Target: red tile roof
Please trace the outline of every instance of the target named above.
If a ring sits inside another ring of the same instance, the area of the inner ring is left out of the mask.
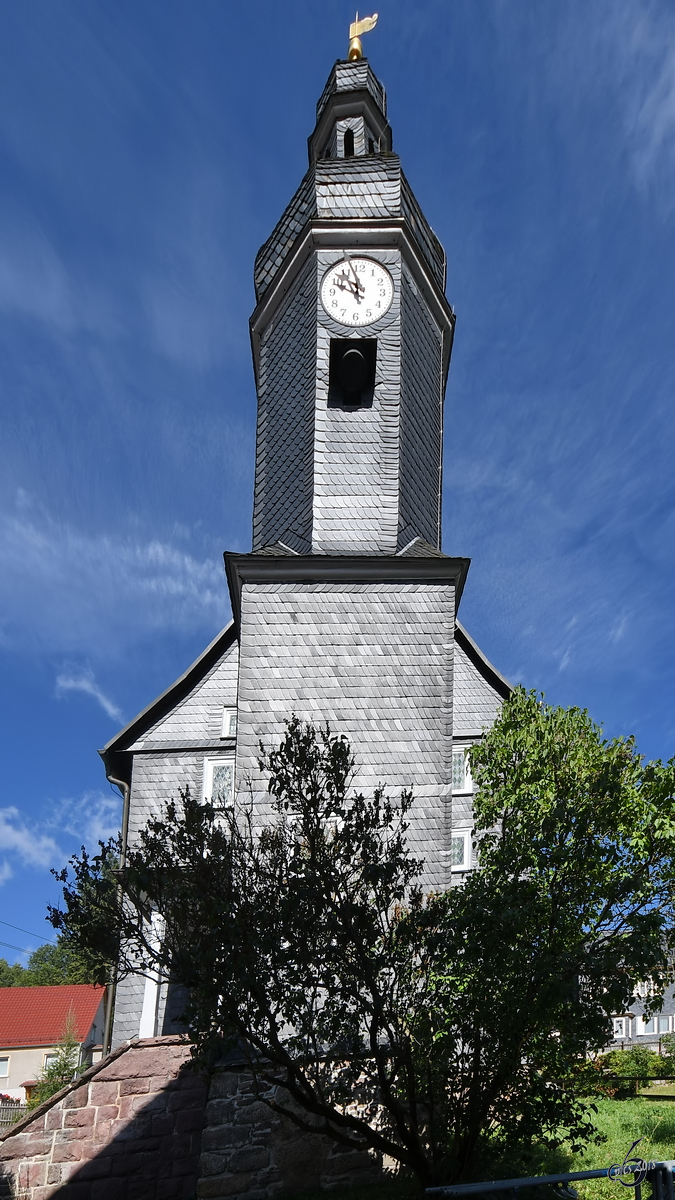
[[[73,1012],[78,1041],[85,1042],[105,993],[105,988],[85,984],[26,987],[0,987],[0,1049],[29,1046],[54,1046],[64,1032],[69,1012]]]

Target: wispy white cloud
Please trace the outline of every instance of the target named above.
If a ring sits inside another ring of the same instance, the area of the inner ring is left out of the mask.
[[[120,334],[123,324],[113,312],[111,297],[104,294],[98,284],[79,275],[63,260],[43,229],[22,214],[18,217],[4,209],[0,215],[0,313],[32,318],[56,336],[71,335],[80,330],[93,331],[113,338]]]
[[[154,227],[154,255],[141,286],[141,296],[155,349],[171,360],[200,368],[208,367],[221,360],[228,347],[240,341],[240,321],[238,308],[232,304],[232,275],[223,238],[224,213],[233,184],[231,176],[227,181],[212,168],[198,170],[166,189],[165,211],[156,213]]]
[[[201,560],[166,542],[110,536],[89,536],[65,523],[56,521],[22,494],[14,512],[0,514],[0,641],[10,649],[35,648],[46,652],[100,657],[110,645],[117,655],[142,638],[157,632],[201,629],[211,632],[227,620],[227,591],[221,563],[208,558]],[[113,717],[114,706],[84,673],[62,672],[78,683],[62,683],[64,689],[76,686],[94,696]]]
[[[16,806],[0,809],[0,852],[14,855],[26,866],[42,868],[48,867],[61,858],[61,850],[53,838],[40,832],[34,827],[29,827],[22,819]]]
[[[605,82],[613,89],[621,107],[631,163],[636,183],[641,189],[675,175],[675,12],[660,0],[648,0],[640,4],[612,1],[602,25],[606,40],[613,49],[611,64],[615,71]],[[661,202],[668,199],[660,188],[658,194]]]
[[[110,718],[123,724],[123,715],[118,707],[102,690],[96,682],[94,675],[90,668],[85,668],[78,671],[65,671],[58,675],[56,682],[56,695],[59,697],[70,691],[78,691],[89,695],[97,701]]]
[[[46,803],[39,819],[27,821],[14,806],[0,809],[0,886],[15,876],[15,866],[46,870],[63,865],[71,851],[83,845],[94,850],[99,841],[104,841],[117,834],[120,828],[122,812],[122,798],[111,792],[87,791],[78,797],[67,797]]]
[[[99,791],[88,791],[78,798],[65,798],[51,805],[47,827],[73,838],[80,844],[94,848],[100,840],[105,841],[119,832],[122,814],[122,800],[116,793],[103,793]]]

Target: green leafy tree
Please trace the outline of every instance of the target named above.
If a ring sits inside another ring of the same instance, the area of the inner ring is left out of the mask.
[[[99,982],[102,973],[105,982],[105,972],[110,969],[105,963],[101,970],[100,957],[90,951],[81,948],[71,939],[60,937],[55,944],[45,944],[32,952],[25,968],[18,963],[10,965],[4,959],[0,959],[0,986],[36,986],[89,983]]]
[[[625,1098],[638,1093],[640,1089],[646,1087],[651,1079],[669,1076],[669,1066],[668,1061],[645,1045],[636,1044],[625,1050],[617,1049],[596,1058],[596,1066],[609,1077],[607,1087],[602,1090],[619,1098]]]
[[[0,957],[0,987],[7,987],[21,984],[24,970],[20,963],[9,964],[6,959]]]
[[[198,803],[187,793],[141,831],[114,888],[109,885],[120,847],[108,842],[94,859],[74,859],[75,878],[64,890],[65,910],[51,915],[56,926],[90,949],[104,936],[120,948],[120,972],[156,969],[188,986],[191,998],[185,1016],[199,1061],[208,1062],[235,1043],[246,1053],[262,1099],[306,1130],[320,1130],[346,1145],[387,1153],[426,1183],[465,1176],[481,1143],[580,1142],[593,1135],[592,1114],[579,1095],[578,1074],[587,1057],[611,1040],[611,1014],[625,1010],[639,980],[654,983],[654,1003],[668,980],[673,923],[674,764],[643,764],[631,740],[606,741],[585,712],[549,708],[536,695],[517,689],[473,755],[478,870],[446,893],[422,896],[419,869],[405,842],[411,794],[393,803],[379,789],[368,799],[351,788],[355,760],[345,739],[291,720],[281,746],[261,757],[272,801],[272,818],[265,824],[242,802],[233,810]]]
[[[54,1057],[38,1076],[37,1086],[32,1093],[28,1108],[35,1108],[73,1080],[76,1076],[79,1063],[80,1047],[74,1015],[72,1009],[67,1018],[63,1032],[57,1044]]]
[[[674,928],[675,763],[643,763],[632,739],[606,740],[585,711],[549,707],[535,694],[516,688],[494,726],[471,752],[472,773],[478,789],[474,799],[475,840],[480,869],[446,896],[446,915],[439,938],[439,974],[432,1017],[440,1031],[449,1083],[447,1123],[453,1134],[452,1157],[458,1172],[466,1171],[481,1137],[520,1141],[536,1137],[554,1147],[563,1135],[579,1145],[591,1135],[592,1115],[575,1093],[575,1075],[589,1053],[602,1049],[612,1038],[610,1014],[627,1010],[640,980],[654,984],[653,1009],[660,1007],[660,995],[672,976],[670,951]]]

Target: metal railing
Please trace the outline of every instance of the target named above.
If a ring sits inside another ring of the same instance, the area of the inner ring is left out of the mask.
[[[577,1181],[606,1178],[634,1191],[636,1200],[641,1200],[641,1184],[646,1181],[651,1184],[653,1200],[675,1200],[675,1188],[673,1176],[675,1160],[647,1161],[632,1155],[641,1138],[631,1146],[622,1164],[615,1164],[607,1168],[549,1175],[436,1186],[425,1189],[425,1197],[466,1197],[492,1192],[514,1192],[520,1189],[550,1185],[557,1189],[557,1195],[569,1200],[574,1200],[577,1195],[574,1189],[564,1186]],[[632,1182],[628,1182],[627,1176],[633,1176]]]

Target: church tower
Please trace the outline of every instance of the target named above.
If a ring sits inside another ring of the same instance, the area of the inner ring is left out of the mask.
[[[337,61],[317,105],[307,173],[255,261],[256,306],[250,325],[258,403],[252,552],[224,555],[234,619],[181,678],[102,750],[107,775],[125,794],[124,838],[133,841],[145,821],[185,786],[206,797],[230,802],[241,791],[252,797],[260,824],[269,812],[269,795],[257,766],[259,744],[278,745],[291,714],[347,735],[357,760],[356,787],[369,792],[381,782],[393,796],[410,787],[414,795],[409,837],[413,852],[424,860],[425,885],[444,889],[471,867],[471,787],[466,751],[492,721],[509,687],[458,623],[456,614],[470,561],[441,551],[442,410],[456,318],[445,296],[446,260],[394,155],[384,92],[366,59]],[[165,984],[132,977],[118,986],[113,1043],[171,1030],[176,1011]]]
[[[445,297],[446,255],[421,212],[392,147],[385,92],[366,60],[336,63],[317,106],[317,122],[309,141],[309,171],[254,263],[257,307],[250,322],[259,405],[253,531],[253,552],[278,543],[300,554],[397,554],[417,538],[437,552],[440,548],[443,399],[452,343],[454,315]]]

